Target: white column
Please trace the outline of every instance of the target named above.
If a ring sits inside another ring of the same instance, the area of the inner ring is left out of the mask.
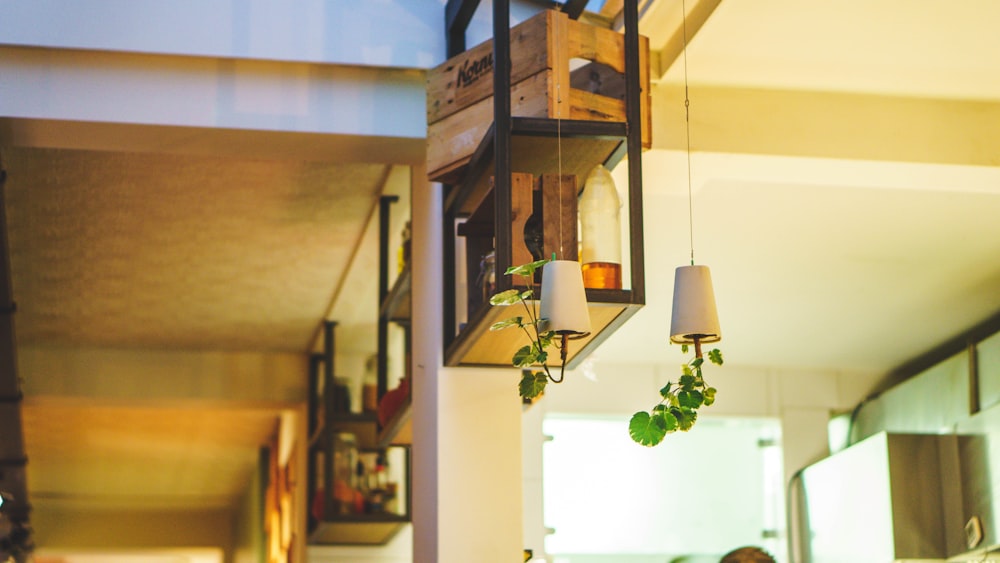
[[[420,563],[519,561],[523,550],[522,519],[521,407],[517,392],[518,372],[514,369],[463,369],[442,367],[442,239],[441,186],[415,180],[412,216],[414,235],[413,320],[414,381],[413,386],[413,479],[414,561]],[[414,178],[424,178],[426,171],[414,167]]]

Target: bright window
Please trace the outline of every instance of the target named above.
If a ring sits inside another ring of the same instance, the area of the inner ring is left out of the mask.
[[[669,434],[661,444],[650,449],[633,443],[627,434],[627,418],[549,415],[543,422],[543,432],[553,438],[545,444],[543,454],[543,496],[545,524],[556,531],[546,539],[546,551],[559,563],[613,563],[657,561],[717,561],[722,554],[743,545],[759,545],[784,561],[784,518],[779,423],[768,419],[700,419],[692,432]]]

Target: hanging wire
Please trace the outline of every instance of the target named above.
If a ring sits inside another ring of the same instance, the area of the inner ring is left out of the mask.
[[[556,76],[557,106],[557,152],[558,174],[557,181],[559,188],[558,198],[559,218],[559,255],[565,259],[565,254],[563,246],[562,178],[561,130],[561,107],[562,103],[561,92],[561,74],[560,70],[564,61],[558,61]],[[559,30],[560,26],[556,24],[553,33],[556,52],[561,55],[562,51],[559,47]]]
[[[686,5],[685,0],[682,0],[682,27],[683,47],[682,51],[683,61],[684,91],[684,97],[686,136],[687,185],[688,190],[689,210],[689,227],[690,257],[691,265],[695,265],[694,256],[693,215],[692,177],[691,170],[691,148],[690,125],[690,107],[688,74],[687,53],[687,41],[688,43],[686,20]]]

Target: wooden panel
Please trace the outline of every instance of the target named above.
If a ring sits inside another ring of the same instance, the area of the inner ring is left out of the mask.
[[[651,100],[651,93],[649,59],[649,38],[639,35],[639,61],[640,109],[641,135],[641,144],[644,149],[650,149],[652,145]]]
[[[559,175],[543,175],[538,183],[538,188],[541,192],[543,220],[543,237],[544,245],[543,258],[549,258],[554,254],[561,260],[577,260],[578,249],[577,238],[577,176],[563,175],[560,180]]]
[[[570,21],[567,26],[568,32],[568,38],[567,45],[570,58],[580,58],[605,64],[613,68],[620,73],[625,73],[624,36],[612,30],[589,25],[576,21]]]
[[[526,223],[533,212],[533,189],[534,179],[531,174],[513,173],[511,177],[511,214],[510,237],[512,244],[512,265],[526,264],[532,262],[533,258],[526,245],[524,233]],[[502,275],[503,271],[497,274]]]
[[[570,91],[570,118],[595,121],[625,121],[625,102],[617,99],[576,89]]]
[[[565,14],[547,11],[512,29],[511,116],[538,117],[626,122],[623,101],[572,88],[569,66],[571,58],[582,58],[606,65],[619,74],[624,72],[624,36],[614,31],[568,20]],[[473,61],[491,60],[492,41],[459,55],[428,73],[428,118],[427,155],[429,176],[434,182],[456,177],[479,145],[493,121],[492,74],[487,73],[466,85],[469,73],[479,69]],[[648,39],[640,36],[640,69],[642,145],[651,148],[650,101]],[[459,88],[461,70],[463,85]]]
[[[491,307],[486,311],[482,320],[470,323],[466,330],[447,352],[446,365],[453,366],[511,366],[511,359],[516,351],[529,343],[523,332],[512,328],[493,332],[489,331],[489,326],[498,321],[516,316],[525,316],[525,310],[519,306]],[[614,325],[616,318],[630,307],[626,303],[588,303],[592,328],[590,335],[578,340],[571,341],[568,362],[572,363],[575,357],[588,342],[599,336],[605,328]]]
[[[432,124],[493,95],[493,41],[489,40],[472,48],[429,71],[427,79],[427,122]],[[549,56],[551,44],[548,29],[557,19],[565,26],[566,15],[550,11],[545,11],[511,29],[510,45],[511,59],[511,83],[515,84],[552,66]]]
[[[428,175],[431,180],[436,181],[466,165],[493,122],[493,100],[492,96],[457,113],[428,126],[427,151],[427,163]],[[526,117],[545,117],[547,110],[547,73],[541,72],[513,85],[511,95],[511,115]]]

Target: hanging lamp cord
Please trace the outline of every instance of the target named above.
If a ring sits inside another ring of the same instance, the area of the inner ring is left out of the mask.
[[[686,151],[687,173],[687,182],[689,206],[689,227],[690,257],[691,265],[695,265],[694,256],[693,215],[693,205],[691,163],[690,109],[689,88],[687,56],[687,50],[688,42],[686,20],[686,2],[682,0],[682,27],[683,47],[682,51],[683,63],[684,89],[685,122],[686,130]]]

